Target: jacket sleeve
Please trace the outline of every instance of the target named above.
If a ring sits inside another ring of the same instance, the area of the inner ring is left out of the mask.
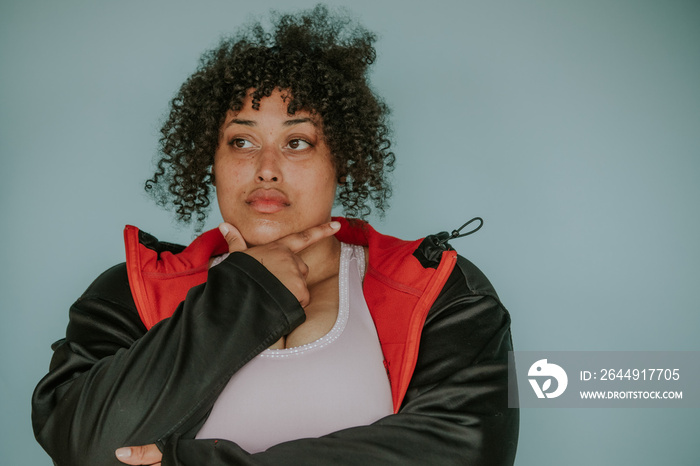
[[[518,409],[508,409],[508,351],[512,350],[509,315],[484,276],[469,261],[461,259],[430,311],[422,334],[417,365],[404,401],[398,413],[386,417],[371,425],[342,430],[320,438],[295,440],[277,445],[264,452],[250,455],[231,442],[220,440],[196,440],[174,436],[163,444],[163,466],[286,465],[354,465],[383,464],[424,465],[428,464],[486,466],[513,465],[517,445],[519,416]]]
[[[121,465],[113,454],[118,447],[159,442],[187,428],[185,424],[204,418],[209,408],[232,374],[258,353],[298,326],[305,318],[303,310],[292,294],[256,260],[242,253],[235,253],[210,270],[207,283],[191,289],[172,317],[161,322],[147,332],[141,321],[131,296],[124,264],[112,268],[100,276],[71,308],[66,338],[56,342],[49,372],[39,383],[32,397],[32,421],[37,440],[58,465],[75,466]]]

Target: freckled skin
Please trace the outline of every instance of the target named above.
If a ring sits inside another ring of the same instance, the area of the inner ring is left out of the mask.
[[[336,192],[337,180],[330,152],[324,141],[320,122],[304,110],[289,116],[283,93],[276,89],[271,96],[261,99],[259,110],[252,109],[250,95],[246,100],[242,110],[237,113],[229,111],[222,127],[222,135],[215,155],[214,170],[218,203],[223,219],[237,228],[249,246],[265,244],[294,232],[298,232],[329,221]]]

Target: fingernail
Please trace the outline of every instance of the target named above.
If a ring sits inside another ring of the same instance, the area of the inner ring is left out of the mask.
[[[336,221],[333,221],[329,224],[332,229],[339,229],[341,225],[340,222]]]
[[[130,447],[122,447],[124,448],[120,448],[115,451],[116,455],[117,458],[124,459],[131,457],[132,452]]]
[[[222,234],[222,235],[226,236],[228,234],[229,230],[229,228],[223,223],[219,225],[219,229]]]

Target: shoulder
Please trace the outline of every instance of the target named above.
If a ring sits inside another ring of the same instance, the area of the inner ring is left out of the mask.
[[[86,290],[70,308],[65,340],[72,343],[76,343],[89,350],[94,357],[108,356],[114,348],[127,347],[147,331],[142,323],[130,290],[125,264],[121,263],[110,268],[101,274],[90,284]]]
[[[491,296],[498,300],[498,296],[492,284],[486,276],[477,266],[463,256],[457,255],[457,262],[450,278],[458,282],[470,293],[476,295]]]
[[[500,326],[510,324],[510,316],[491,283],[484,273],[472,262],[461,256],[457,256],[456,264],[430,311],[429,319],[439,316],[443,317],[455,313],[469,317],[483,326],[488,322]]]
[[[78,300],[78,302],[88,299],[99,299],[119,304],[125,307],[135,307],[129,284],[126,265],[125,263],[120,263],[108,269],[102,273],[90,284],[86,290]]]

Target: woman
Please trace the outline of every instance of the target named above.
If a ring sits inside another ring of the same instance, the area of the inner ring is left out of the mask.
[[[209,464],[513,464],[517,439],[517,411],[507,408],[507,352],[512,349],[508,314],[482,273],[436,237],[407,242],[379,234],[361,220],[330,219],[333,202],[340,201],[349,215],[367,214],[369,198],[381,211],[389,193],[384,173],[394,164],[385,123],[386,108],[369,89],[365,72],[374,59],[373,35],[319,7],[306,14],[279,17],[270,36],[259,25],[205,55],[198,71],[182,86],[162,131],[162,155],[155,177],[146,185],[162,202],[173,201],[180,219],[202,221],[212,185],[225,223],[199,237],[188,248],[161,242],[131,226],[125,229],[127,261],[103,273],[71,308],[66,338],[56,343],[49,373],[39,384],[32,399],[35,436],[57,464]]]

